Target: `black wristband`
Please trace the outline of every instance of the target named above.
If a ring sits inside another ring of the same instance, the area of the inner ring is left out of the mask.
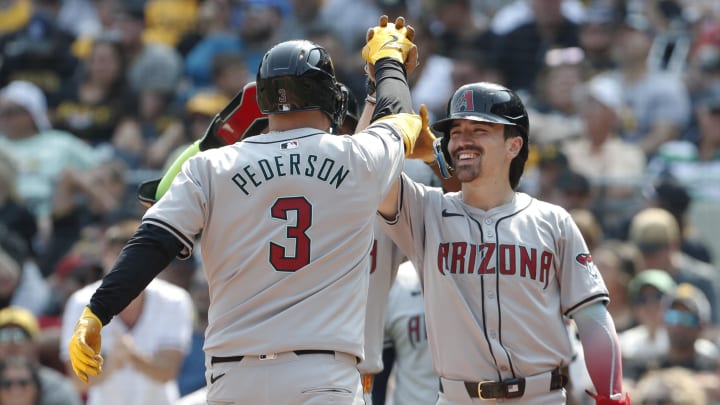
[[[375,97],[376,93],[376,85],[375,81],[368,77],[367,83],[366,85],[367,95],[373,97]]]

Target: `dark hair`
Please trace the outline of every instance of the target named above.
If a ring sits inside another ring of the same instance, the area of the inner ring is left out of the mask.
[[[523,141],[523,144],[518,154],[511,162],[509,170],[509,181],[512,189],[516,190],[519,184],[520,179],[524,171],[524,169],[529,153],[528,137],[526,133],[517,126],[511,125],[504,125],[504,138],[509,139],[515,137],[521,137]]]

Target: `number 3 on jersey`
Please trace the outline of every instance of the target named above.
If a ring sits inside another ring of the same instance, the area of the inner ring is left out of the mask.
[[[293,272],[300,269],[309,263],[310,259],[310,248],[311,242],[306,232],[312,226],[312,205],[303,197],[285,197],[277,200],[271,207],[271,217],[287,221],[289,211],[295,211],[296,215],[296,222],[293,227],[289,224],[286,228],[286,235],[288,239],[294,239],[295,243],[294,256],[288,256],[286,253],[286,248],[273,242],[270,242],[270,262],[276,271]]]

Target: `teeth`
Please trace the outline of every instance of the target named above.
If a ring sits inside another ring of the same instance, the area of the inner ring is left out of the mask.
[[[462,153],[457,157],[460,159],[472,159],[474,156],[474,154],[468,153]]]

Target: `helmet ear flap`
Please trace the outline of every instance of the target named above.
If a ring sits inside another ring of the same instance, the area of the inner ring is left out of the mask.
[[[452,160],[448,148],[449,136],[443,136],[434,140],[433,145],[434,153],[436,157],[436,161],[442,176],[446,179],[452,177],[454,170],[451,164]]]
[[[348,98],[349,96],[347,92],[343,90],[341,83],[336,83],[335,86],[335,104],[334,111],[332,119],[333,123],[333,128],[340,128],[344,120],[347,113],[348,107]]]

